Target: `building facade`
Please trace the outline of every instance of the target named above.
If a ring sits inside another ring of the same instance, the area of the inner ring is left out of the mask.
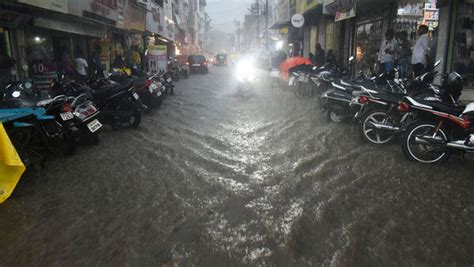
[[[162,45],[167,46],[167,55],[173,56],[181,49],[187,52],[199,52],[199,35],[203,31],[202,24],[190,19],[205,15],[205,1],[199,0],[45,0],[9,0],[0,2],[0,46],[2,58],[10,58],[15,60],[17,69],[21,66],[28,66],[28,71],[19,71],[16,78],[31,77],[37,86],[46,88],[51,80],[64,71],[62,63],[66,57],[74,58],[78,56],[82,56],[90,61],[94,53],[99,52],[103,68],[107,70],[121,61],[130,61],[130,53],[136,50],[141,53],[143,67],[146,68],[146,52],[149,45]],[[0,62],[0,72],[6,72],[7,65],[2,63],[3,59]],[[193,1],[200,3],[191,5]]]
[[[378,64],[378,52],[387,29],[394,29],[397,33],[406,32],[412,45],[416,42],[418,26],[423,24],[428,26],[430,30],[432,60],[441,59],[442,63],[440,72],[444,73],[457,70],[463,77],[465,82],[466,94],[469,98],[474,99],[470,94],[470,89],[474,89],[474,37],[474,23],[474,2],[466,0],[332,0],[279,0],[275,7],[276,21],[270,28],[275,36],[284,44],[283,48],[293,55],[296,48],[301,50],[298,54],[308,57],[310,53],[314,53],[315,47],[318,42],[327,51],[332,50],[343,63],[351,56],[356,56],[354,72],[376,73]],[[305,24],[300,30],[291,26],[290,19],[294,11],[296,13],[304,14]]]

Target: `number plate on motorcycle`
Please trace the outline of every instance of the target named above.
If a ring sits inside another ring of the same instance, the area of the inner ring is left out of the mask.
[[[102,126],[102,125],[96,118],[94,121],[90,122],[87,126],[92,133],[93,133],[99,130]]]
[[[172,78],[168,78],[167,81],[168,83],[172,81]]]
[[[73,116],[72,112],[67,112],[63,113],[60,113],[60,115],[63,121],[67,121],[72,119],[74,118],[74,114]]]
[[[133,97],[137,100],[139,99],[139,95],[137,93],[133,93]]]
[[[198,67],[201,65],[199,64],[194,64],[191,66]]]

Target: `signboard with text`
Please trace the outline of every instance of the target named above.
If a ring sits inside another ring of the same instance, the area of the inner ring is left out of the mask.
[[[37,62],[39,63],[35,63],[30,66],[33,82],[36,88],[42,90],[48,90],[53,80],[57,79],[57,66],[54,62],[47,63]]]
[[[148,48],[147,60],[149,69],[152,73],[163,72],[167,70],[168,57],[167,59],[167,46],[165,45],[150,45]]]

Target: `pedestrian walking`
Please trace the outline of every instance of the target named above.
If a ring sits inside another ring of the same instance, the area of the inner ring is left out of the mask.
[[[393,71],[395,62],[395,57],[397,46],[397,42],[394,38],[394,30],[392,29],[388,29],[385,34],[385,40],[382,42],[379,53],[379,60],[381,68],[380,72],[390,73]]]
[[[337,66],[337,60],[336,56],[331,48],[330,50],[328,50],[326,57],[326,63],[327,63],[331,66]]]
[[[408,71],[409,61],[411,57],[412,52],[411,51],[411,44],[409,40],[408,39],[408,35],[407,31],[403,31],[399,33],[398,50],[398,57],[399,77],[402,78],[407,78],[408,76]]]
[[[413,69],[415,77],[422,75],[424,72],[428,63],[429,49],[430,47],[428,33],[428,27],[425,25],[420,25],[418,31],[419,37],[417,40],[413,51],[412,60]]]
[[[325,61],[325,52],[322,48],[320,44],[319,43],[316,45],[316,49],[315,53],[314,58],[312,61],[314,65],[319,67],[320,66],[324,65]]]
[[[77,52],[77,55],[75,59],[76,63],[76,69],[78,73],[77,78],[77,82],[82,85],[85,84],[87,75],[87,69],[89,66],[86,60],[84,59],[83,54],[79,49]]]

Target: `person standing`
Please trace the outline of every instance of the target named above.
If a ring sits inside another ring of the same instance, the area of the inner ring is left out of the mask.
[[[428,62],[429,48],[430,47],[428,33],[428,27],[425,25],[420,25],[418,31],[419,37],[416,42],[413,52],[412,59],[412,64],[415,77],[419,76],[423,74],[426,68]]]
[[[379,60],[381,68],[381,71],[388,73],[391,73],[394,68],[395,60],[395,55],[397,47],[397,42],[394,38],[394,30],[392,29],[388,29],[385,34],[385,38],[386,38],[382,43],[379,53]]]
[[[320,66],[324,65],[325,61],[325,52],[322,48],[320,44],[319,43],[316,45],[316,49],[315,53],[313,61],[312,59],[314,65],[319,67]]]
[[[81,51],[79,50],[78,49],[77,56],[75,59],[76,63],[76,69],[78,73],[77,78],[77,82],[82,85],[85,84],[87,75],[87,71],[88,65],[87,61],[83,58],[83,55]]]
[[[104,78],[104,70],[102,66],[101,59],[101,49],[100,45],[97,45],[95,50],[92,55],[92,68],[94,72],[97,72],[98,76],[102,78]]]
[[[412,54],[411,49],[411,44],[409,40],[408,39],[408,33],[405,31],[401,32],[400,31],[398,46],[399,44],[398,55],[399,77],[402,78],[407,78],[408,76],[408,66],[411,55]]]
[[[336,66],[338,65],[336,56],[331,48],[327,53],[326,58],[326,63],[327,63],[331,66]]]

